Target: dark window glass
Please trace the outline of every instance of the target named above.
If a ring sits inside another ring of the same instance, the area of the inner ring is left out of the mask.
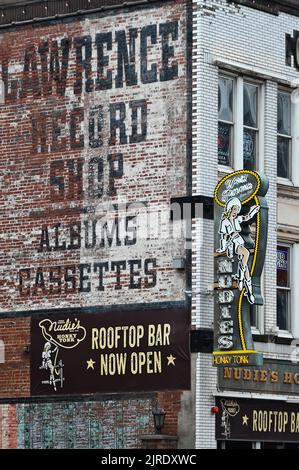
[[[246,170],[256,170],[257,150],[257,142],[258,120],[258,86],[253,84],[247,83],[245,81],[243,88],[243,122],[244,126],[243,133],[243,157],[244,161],[243,165]]]
[[[225,441],[225,449],[228,450],[234,450],[241,449],[239,450],[246,449],[252,449],[252,442],[248,441]],[[219,446],[218,449],[220,449],[222,448],[221,443],[221,441],[217,441],[219,442]]]
[[[290,93],[282,92],[278,92],[277,113],[277,130],[278,134],[277,143],[277,175],[280,177],[290,179],[291,177],[291,97]]]
[[[249,170],[255,170],[256,155],[257,137],[257,133],[255,130],[247,129],[249,128],[244,128],[243,135],[243,151],[244,165],[244,169]]]
[[[218,119],[222,121],[231,122],[233,121],[233,80],[228,78],[221,77],[219,80],[218,91]]]
[[[274,442],[262,442],[261,445],[261,449],[297,449],[299,448],[299,444],[297,443],[292,443]]]
[[[289,287],[289,268],[290,270],[289,261],[289,247],[279,246],[277,248],[277,286],[280,287]]]
[[[257,109],[258,111],[258,86],[252,84],[244,83],[243,96],[243,102],[244,122],[244,126],[255,128],[259,127],[258,126]]]
[[[218,163],[222,165],[229,166],[231,165],[232,150],[232,125],[220,122],[218,124]]]
[[[290,292],[290,248],[282,246],[278,246],[277,249],[277,326],[282,330],[288,330],[289,328]]]
[[[277,126],[278,134],[289,136],[291,135],[291,95],[288,93],[279,92],[278,95],[277,118]]]
[[[278,326],[280,330],[287,330],[288,328],[288,302],[289,292],[286,290],[277,289],[277,326]]]
[[[278,136],[277,145],[277,173],[279,177],[286,178],[290,178],[290,159],[291,143],[291,139],[284,137]]]
[[[220,77],[218,87],[218,163],[227,166],[232,166],[233,131],[233,102],[234,82],[232,78]]]

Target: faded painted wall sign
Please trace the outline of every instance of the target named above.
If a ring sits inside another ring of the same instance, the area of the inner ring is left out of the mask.
[[[5,254],[1,269],[2,288],[0,297],[1,307],[5,310],[37,309],[41,308],[140,302],[140,290],[144,302],[173,300],[184,301],[184,275],[172,269],[172,259],[184,256],[184,243],[181,236],[174,237],[169,224],[170,197],[186,194],[186,135],[187,77],[186,54],[186,6],[184,0],[170,4],[146,8],[146,15],[140,15],[136,26],[136,13],[124,10],[116,15],[96,15],[62,24],[42,25],[29,29],[2,33],[0,50],[1,76],[4,83],[4,101],[1,105],[0,125],[3,130],[0,146],[1,175],[3,222],[9,228],[0,240],[1,251]]]
[[[216,187],[215,194],[215,299],[214,343],[213,366],[229,366],[254,365],[261,364],[262,356],[255,351],[254,352],[250,321],[250,305],[263,305],[260,282],[264,262],[267,239],[268,211],[265,196],[268,189],[268,181],[253,171],[242,170],[230,174],[223,178]],[[251,231],[250,226],[254,224]]]
[[[32,319],[31,328],[31,395],[40,395],[107,392],[146,391],[166,389],[190,389],[190,311],[180,309],[168,309],[166,310],[151,310],[123,312],[112,312],[94,315],[83,314],[78,312],[78,316],[57,316],[40,319]]]

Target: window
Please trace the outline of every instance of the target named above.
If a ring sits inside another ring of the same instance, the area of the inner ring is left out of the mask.
[[[219,75],[218,90],[218,162],[222,167],[222,171],[225,171],[225,167],[237,169],[263,170],[262,165],[263,155],[263,133],[261,132],[263,124],[264,96],[264,90],[262,83],[244,78],[242,76],[224,75]]]
[[[290,300],[291,296],[290,281],[290,260],[291,248],[286,246],[281,245],[277,247],[277,325],[280,330],[290,331]]]
[[[218,164],[231,167],[233,166],[233,148],[234,114],[233,107],[234,109],[234,79],[226,77],[220,77],[218,87]]]
[[[258,143],[258,86],[255,84],[244,82],[243,91],[243,127],[244,125],[243,134],[243,149],[244,169],[249,170],[256,170],[257,155]]]
[[[287,179],[291,179],[291,163],[292,141],[292,133],[291,129],[292,125],[291,118],[291,94],[283,91],[278,91],[277,116],[277,173],[278,177]]]

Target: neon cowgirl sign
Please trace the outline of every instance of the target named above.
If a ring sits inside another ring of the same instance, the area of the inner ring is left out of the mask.
[[[267,239],[268,215],[268,209],[265,197],[268,189],[268,180],[255,172],[247,170],[241,170],[228,175],[220,181],[215,190],[215,251],[214,255],[215,281],[215,308],[213,365],[219,366],[234,365],[262,365],[262,355],[254,350],[250,322],[250,306],[257,305],[263,305],[263,299],[261,293],[260,280],[264,263]]]

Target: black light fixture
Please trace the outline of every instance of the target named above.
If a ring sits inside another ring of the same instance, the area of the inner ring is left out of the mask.
[[[157,404],[156,404],[152,411],[154,419],[154,422],[155,428],[158,434],[161,434],[161,431],[164,426],[166,413],[163,408],[162,408]]]

